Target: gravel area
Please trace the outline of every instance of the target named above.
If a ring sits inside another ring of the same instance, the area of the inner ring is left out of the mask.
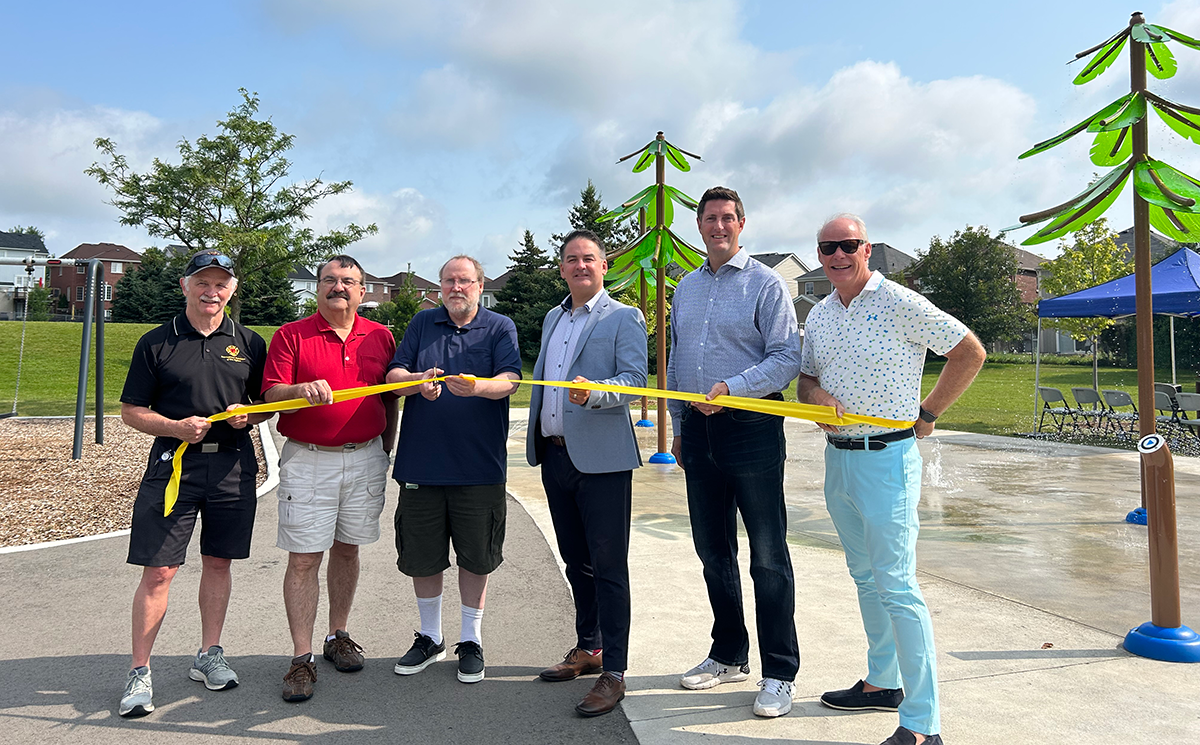
[[[133,503],[153,438],[125,426],[118,417],[110,416],[105,418],[104,445],[95,444],[94,421],[90,418],[86,421],[82,460],[71,460],[74,419],[0,419],[0,547],[21,545],[101,534],[129,528]],[[252,435],[260,465],[259,486],[266,480],[267,471],[256,428]]]

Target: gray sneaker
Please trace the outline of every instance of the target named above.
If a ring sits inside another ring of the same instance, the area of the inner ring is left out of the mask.
[[[787,714],[792,707],[794,692],[794,683],[771,678],[765,678],[757,684],[762,689],[756,698],[753,708],[753,714],[762,717],[777,717]]]
[[[737,667],[725,665],[707,657],[702,663],[684,673],[680,679],[681,685],[685,688],[693,690],[701,690],[711,688],[724,683],[740,682],[748,679],[750,671],[749,663]]]
[[[203,682],[208,690],[226,690],[236,687],[239,683],[237,675],[229,666],[225,660],[222,646],[212,645],[207,652],[199,650],[188,675],[194,681]]]
[[[151,673],[149,667],[143,666],[129,671],[127,682],[119,706],[118,714],[122,717],[142,717],[153,711]]]

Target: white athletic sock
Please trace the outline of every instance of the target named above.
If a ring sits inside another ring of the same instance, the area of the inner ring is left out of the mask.
[[[442,613],[442,594],[431,598],[416,598],[420,615],[421,627],[420,633],[431,638],[436,645],[442,643],[441,617]]]
[[[465,605],[461,605],[461,630],[460,641],[464,642],[471,641],[481,645],[481,629],[482,617],[484,612],[482,608],[479,609],[471,608]]]

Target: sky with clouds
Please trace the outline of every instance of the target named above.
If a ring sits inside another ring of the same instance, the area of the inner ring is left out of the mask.
[[[56,255],[84,242],[117,242],[138,250],[165,242],[121,224],[105,190],[82,172],[99,157],[92,141],[107,136],[137,169],[157,158],[174,161],[178,140],[216,132],[215,122],[239,102],[238,87],[259,93],[262,113],[295,138],[292,177],[354,181],[353,192],[326,200],[311,216],[314,229],[375,222],[380,231],[351,248],[373,274],[386,275],[411,267],[429,277],[451,253],[472,253],[498,276],[526,228],[547,248],[551,233],[565,232],[567,211],[590,178],[611,206],[644,187],[652,177],[614,162],[663,131],[673,144],[704,156],[687,174],[668,169],[668,182],[696,197],[715,183],[737,188],[749,212],[742,243],[753,252],[790,251],[815,264],[814,234],[824,217],[843,210],[863,214],[872,237],[912,254],[970,224],[999,229],[1079,192],[1097,168],[1088,162],[1086,136],[1030,160],[1015,160],[1025,149],[1081,120],[1128,89],[1126,69],[1119,63],[1095,83],[1073,87],[1073,56],[1126,26],[1132,6],[1108,0],[986,3],[934,2],[826,4],[761,0],[610,0],[600,3],[553,0],[210,0],[204,4],[46,1],[5,9],[6,40],[0,55],[0,228],[36,224]],[[1151,89],[1181,103],[1200,106],[1200,53],[1173,44],[1181,69],[1171,81],[1151,81]],[[1200,149],[1175,137],[1151,117],[1151,153],[1194,175],[1200,175]],[[1148,20],[1200,38],[1200,0],[1141,5]],[[1131,222],[1127,194],[1109,214],[1117,229]],[[694,227],[676,225],[682,236],[698,241]],[[1054,243],[1033,250],[1054,256]]]

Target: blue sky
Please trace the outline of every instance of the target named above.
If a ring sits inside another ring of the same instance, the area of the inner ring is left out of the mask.
[[[836,4],[750,0],[579,3],[548,0],[493,2],[380,0],[215,2],[200,4],[134,2],[10,4],[1,17],[8,33],[0,55],[0,227],[32,223],[47,232],[50,250],[60,255],[81,242],[115,241],[137,249],[163,242],[120,224],[104,190],[81,172],[96,159],[95,137],[112,137],[134,166],[176,157],[175,142],[215,131],[215,122],[237,103],[239,86],[259,93],[262,112],[295,138],[293,177],[354,181],[354,192],[326,202],[313,216],[314,228],[375,221],[381,232],[352,248],[374,274],[387,275],[411,265],[427,277],[453,252],[473,253],[497,276],[526,228],[546,247],[551,233],[565,231],[567,210],[590,177],[612,205],[649,183],[614,161],[663,131],[674,144],[705,156],[687,175],[669,171],[668,182],[695,196],[717,182],[740,190],[749,212],[742,243],[752,251],[793,251],[811,265],[815,230],[826,215],[847,209],[864,215],[873,238],[913,253],[969,224],[1000,228],[1080,191],[1092,173],[1086,137],[1019,164],[1016,155],[1118,97],[1128,83],[1122,65],[1088,86],[1072,87],[1072,56],[1124,27],[1133,5],[1114,2],[867,2]],[[1200,53],[1175,46],[1181,72],[1152,89],[1183,103],[1200,106]],[[1148,20],[1200,37],[1200,0],[1142,5]],[[1187,172],[1200,176],[1200,150],[1154,126],[1151,151]],[[1124,196],[1111,214],[1116,228],[1130,221]],[[680,225],[683,236],[698,239],[693,227]],[[1053,256],[1053,243],[1034,250]]]

